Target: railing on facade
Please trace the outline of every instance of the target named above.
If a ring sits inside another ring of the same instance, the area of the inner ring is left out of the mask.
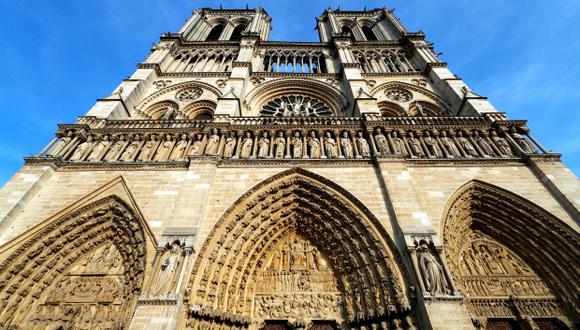
[[[365,48],[352,49],[352,54],[361,67],[364,73],[402,73],[419,72],[420,70],[416,64],[409,57],[402,48]]]

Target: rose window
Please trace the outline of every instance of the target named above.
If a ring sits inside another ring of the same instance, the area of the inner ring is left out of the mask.
[[[193,88],[186,88],[179,91],[176,95],[176,99],[181,102],[185,102],[194,100],[198,98],[202,95],[203,91],[201,88],[195,87],[191,87]]]
[[[413,97],[411,93],[409,91],[402,89],[390,89],[386,91],[385,92],[385,96],[390,100],[402,103],[410,101]]]
[[[308,96],[298,95],[291,95],[285,96],[273,100],[269,102],[261,109],[260,114],[262,116],[274,116],[297,117],[307,117],[328,116],[332,116],[333,114],[329,107],[326,104],[319,100]]]

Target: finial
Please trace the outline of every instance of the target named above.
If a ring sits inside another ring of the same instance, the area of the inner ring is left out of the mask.
[[[248,4],[246,2],[246,10],[250,9],[249,8]]]
[[[364,6],[364,7],[363,11],[366,12],[367,10],[367,6]]]
[[[223,10],[223,7],[221,3],[220,4],[220,10]]]

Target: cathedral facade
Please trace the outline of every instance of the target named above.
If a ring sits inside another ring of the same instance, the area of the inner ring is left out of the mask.
[[[544,149],[527,127],[525,120],[512,120],[471,89],[439,60],[423,33],[409,32],[388,8],[360,11],[325,10],[316,20],[320,42],[269,42],[272,20],[264,9],[221,10],[197,9],[177,33],[165,33],[134,73],[74,123],[59,125],[53,140],[35,156],[25,157],[25,164],[0,192],[0,329],[183,329],[206,330],[358,329],[570,329],[580,321],[580,244],[579,225],[580,185],[574,174],[561,163],[560,155]]]

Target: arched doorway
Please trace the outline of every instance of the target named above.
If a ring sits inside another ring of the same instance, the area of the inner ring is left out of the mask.
[[[121,199],[115,196],[110,196],[89,204],[46,224],[16,246],[0,266],[0,328],[21,327],[25,329],[122,328],[127,326],[134,309],[144,276],[146,247],[144,229],[136,213]]]
[[[403,276],[402,264],[393,243],[377,220],[354,196],[330,181],[305,170],[293,169],[274,176],[254,187],[235,202],[214,227],[200,250],[189,285],[188,312],[186,316],[186,327],[194,329],[203,329],[208,327],[281,329],[290,325],[294,328],[327,329],[331,327],[413,327],[414,321],[408,298],[404,291],[406,280]]]
[[[564,322],[571,324],[579,317],[577,301],[580,289],[580,277],[578,261],[580,241],[578,234],[563,222],[531,202],[501,188],[475,180],[463,186],[453,195],[444,212],[443,235],[446,260],[457,286],[465,295],[467,307],[478,327],[490,329],[516,329],[523,328],[556,329],[568,329]]]

